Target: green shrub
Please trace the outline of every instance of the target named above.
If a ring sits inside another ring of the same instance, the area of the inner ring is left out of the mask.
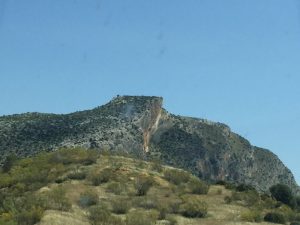
[[[232,201],[239,201],[244,205],[250,207],[248,206],[252,206],[260,202],[260,198],[259,194],[255,191],[253,191],[237,192],[233,191],[231,197],[226,199],[227,200],[229,204]]]
[[[111,178],[113,174],[113,171],[109,168],[107,168],[98,173],[97,172],[93,172],[90,177],[89,179],[90,179],[93,185],[97,186],[103,183],[107,183]]]
[[[260,211],[256,210],[251,210],[244,212],[241,214],[241,218],[243,221],[252,222],[261,222],[263,219]]]
[[[278,184],[273,186],[270,188],[270,191],[272,195],[276,200],[288,205],[292,206],[290,207],[295,207],[295,202],[293,201],[294,199],[291,189],[286,185],[282,184]]]
[[[166,219],[169,223],[169,225],[177,225],[177,221],[175,217],[170,215],[167,215]]]
[[[4,188],[12,186],[15,181],[12,176],[8,174],[4,174],[0,173],[0,188]]]
[[[264,218],[265,221],[279,224],[284,224],[286,223],[286,219],[283,214],[275,212],[270,212],[266,214]]]
[[[126,185],[124,183],[116,182],[112,182],[108,184],[106,190],[109,192],[113,193],[117,195],[119,195],[123,192],[126,191]]]
[[[297,209],[300,210],[300,196],[296,196],[295,199]]]
[[[96,192],[95,192],[91,190],[85,192],[80,195],[79,200],[78,202],[80,206],[84,208],[87,207],[94,205],[95,205],[99,202],[99,198]]]
[[[89,209],[89,220],[90,220],[92,224],[98,224],[99,221],[104,221],[102,222],[108,221],[111,216],[111,214],[108,209],[102,206],[94,206]]]
[[[14,164],[17,160],[18,159],[16,155],[15,154],[12,154],[8,155],[4,161],[2,168],[2,172],[6,173],[10,171],[10,170],[13,166]]]
[[[196,218],[195,217],[201,218],[206,216],[207,214],[207,204],[204,202],[192,196],[184,199],[184,203],[181,205],[180,210],[181,214],[186,217]]]
[[[144,212],[146,211],[135,210],[126,215],[126,225],[154,225],[158,217],[158,213],[155,211],[150,211]]]
[[[168,181],[177,185],[181,184],[182,183],[186,183],[188,182],[190,178],[190,174],[184,171],[172,169],[166,169],[164,172],[164,178]]]
[[[202,181],[197,178],[194,178],[190,180],[188,184],[188,188],[190,189],[191,193],[196,194],[207,194],[209,189],[209,187],[206,183]]]
[[[277,207],[275,212],[280,213],[283,215],[284,215],[285,219],[291,221],[295,221],[297,220],[296,216],[297,218],[295,211],[293,211],[289,206],[282,204],[284,205],[282,205],[279,207]]]
[[[218,188],[216,194],[221,195],[223,192],[221,188]]]
[[[135,183],[136,193],[138,196],[142,196],[147,194],[147,193],[154,183],[154,181],[152,177],[144,176],[138,176],[136,179]]]
[[[232,203],[233,200],[232,199],[230,196],[226,196],[224,197],[224,201],[227,205],[228,204]]]
[[[84,180],[86,177],[86,173],[82,171],[75,171],[73,172],[69,174],[68,173],[68,177],[69,179],[78,180]]]
[[[227,181],[221,180],[219,180],[214,183],[217,185],[221,185],[225,186],[226,182]]]
[[[117,214],[123,214],[127,213],[131,206],[131,204],[128,198],[121,197],[116,199],[115,199],[111,202],[112,204],[112,211]]]
[[[272,197],[265,194],[263,194],[262,196],[261,194],[262,205],[261,203],[262,207],[263,207],[267,209],[272,209],[276,208],[276,206],[278,202],[273,198]]]
[[[167,214],[170,210],[168,206],[165,204],[160,204],[158,207],[159,214],[158,216],[158,220],[162,220],[166,219]]]
[[[39,222],[41,219],[43,215],[44,211],[44,209],[40,208],[36,208],[34,207],[29,210],[26,210],[22,211],[16,215],[16,218],[18,225],[33,225]]]
[[[135,207],[138,207],[146,209],[157,209],[159,204],[158,203],[157,199],[156,197],[142,196],[138,196],[133,199],[133,203]]]
[[[231,183],[227,182],[229,183],[225,183],[225,188],[231,190],[235,190],[236,186],[235,184]]]
[[[89,217],[88,217],[92,225],[125,225],[123,221],[119,218],[112,215],[111,214],[107,208],[101,205],[96,205],[98,206],[93,206],[89,208]]]
[[[159,160],[154,160],[151,165],[151,169],[158,172],[162,172],[163,168],[162,166],[162,162]]]
[[[45,208],[49,209],[65,211],[69,211],[70,210],[72,205],[70,203],[68,198],[66,198],[66,190],[62,187],[56,187],[48,193],[47,193],[43,196],[44,198],[43,200],[46,204]]]
[[[294,221],[289,224],[291,225],[300,225],[300,222],[296,221]]]
[[[9,220],[2,219],[0,216],[0,225],[17,225],[15,221],[11,219]]]
[[[0,225],[3,220],[3,224],[11,224],[11,221],[14,220],[19,224],[29,225],[37,223],[41,218],[45,209],[44,205],[46,201],[42,201],[38,198],[36,194],[28,193],[22,193],[22,196],[18,196],[18,194],[14,193],[10,190],[1,190],[0,195]]]
[[[293,221],[300,221],[300,214],[298,210],[298,213],[295,214],[293,218]]]
[[[169,205],[169,207],[170,213],[177,214],[180,212],[180,206],[182,203],[182,201],[180,200],[172,200]]]
[[[99,153],[93,150],[88,150],[86,156],[81,160],[81,164],[86,165],[91,165],[96,163],[97,161],[98,156],[99,158]]]
[[[250,191],[254,191],[255,189],[253,186],[245,184],[240,184],[236,187],[236,191],[241,192]]]
[[[62,176],[60,177],[59,177],[55,179],[55,183],[60,184],[67,180],[67,177]]]
[[[50,163],[57,163],[57,164],[61,163],[65,165],[71,164],[73,163],[77,163],[85,165],[89,165],[95,163],[97,159],[99,154],[94,150],[88,150],[81,148],[78,147],[74,148],[63,148],[53,152],[49,160]]]

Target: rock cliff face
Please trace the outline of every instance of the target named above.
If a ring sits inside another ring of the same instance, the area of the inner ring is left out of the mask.
[[[3,161],[8,154],[13,153],[23,157],[38,153],[43,150],[52,151],[62,147],[73,147],[77,146],[127,152],[140,157],[152,157],[159,158],[166,163],[171,165],[189,170],[200,177],[210,181],[223,180],[239,183],[251,184],[261,191],[266,191],[271,185],[279,183],[287,184],[295,191],[299,190],[292,174],[274,154],[267,150],[252,146],[247,140],[232,132],[229,127],[223,124],[200,119],[172,115],[162,108],[163,99],[159,97],[131,96],[118,96],[107,104],[90,110],[63,115],[30,113],[0,117],[0,148],[1,156],[0,161]]]

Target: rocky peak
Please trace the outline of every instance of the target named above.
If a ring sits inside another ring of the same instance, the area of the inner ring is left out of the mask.
[[[161,116],[162,109],[163,99],[162,97],[150,96],[118,96],[114,98],[108,104],[113,107],[120,108],[119,113],[120,111],[119,117],[127,119],[131,119],[141,130],[143,134],[143,148],[144,152],[149,152],[149,145],[150,139],[157,129]]]

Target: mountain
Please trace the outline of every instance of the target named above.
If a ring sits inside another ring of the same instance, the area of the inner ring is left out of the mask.
[[[295,192],[300,191],[291,172],[280,160],[277,156],[268,150],[252,146],[246,139],[231,131],[227,125],[202,119],[178,116],[169,113],[162,107],[163,101],[162,97],[146,96],[117,96],[108,103],[104,105],[91,110],[82,111],[64,115],[35,113],[27,113],[0,117],[0,141],[1,163],[10,154],[14,153],[19,156],[24,157],[33,155],[41,151],[53,151],[62,147],[80,147],[114,151],[123,151],[141,158],[156,158],[167,164],[188,170],[199,177],[208,181],[214,181],[223,180],[236,183],[243,183],[251,185],[260,191],[267,191],[270,186],[279,183],[286,184]]]

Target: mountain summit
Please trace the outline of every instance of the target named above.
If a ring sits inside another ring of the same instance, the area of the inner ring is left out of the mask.
[[[19,156],[24,157],[32,155],[44,150],[53,151],[62,147],[73,147],[77,146],[115,151],[122,151],[142,158],[146,157],[157,158],[170,165],[186,169],[203,179],[210,181],[216,181],[221,180],[252,185],[261,191],[267,191],[270,186],[279,183],[285,184],[292,188],[296,193],[299,189],[290,170],[283,164],[277,156],[268,150],[252,146],[246,139],[231,131],[227,125],[202,119],[178,116],[169,113],[162,107],[163,101],[162,97],[148,96],[116,96],[109,103],[91,110],[82,111],[64,115],[33,113],[5,116],[0,117],[0,148],[1,156],[0,161],[3,162],[8,155],[14,153]]]

